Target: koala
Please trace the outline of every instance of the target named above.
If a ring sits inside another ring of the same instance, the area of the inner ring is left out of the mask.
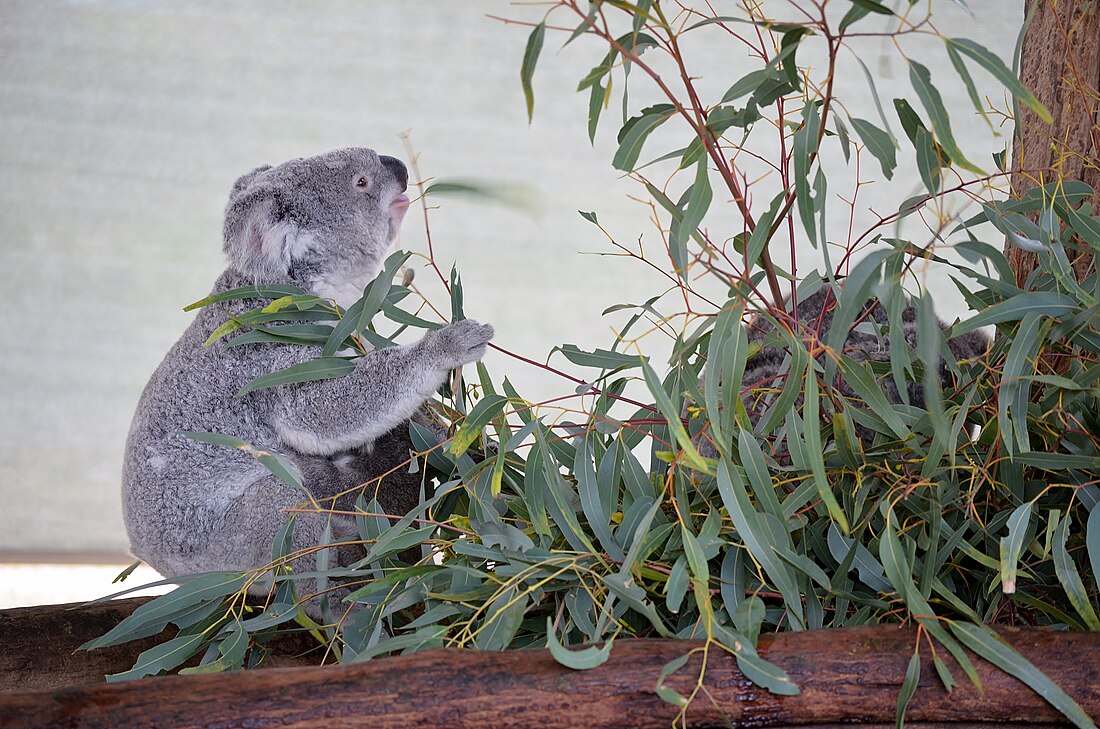
[[[817,332],[816,336],[823,340],[827,338],[832,325],[833,311],[837,303],[833,290],[826,286],[798,302],[798,322],[804,330]],[[743,380],[746,386],[757,382],[767,389],[773,380],[784,372],[787,350],[773,346],[765,346],[747,360]],[[844,352],[856,362],[889,361],[889,339],[881,339],[873,332],[856,327],[848,335],[844,343]],[[973,359],[985,354],[990,344],[988,337],[979,330],[949,339],[948,346],[957,361]],[[906,305],[901,314],[903,337],[912,348],[917,344],[917,314],[914,306]],[[748,341],[762,343],[774,327],[762,317],[754,317],[748,324]],[[862,313],[879,325],[889,324],[885,309],[872,299],[865,304]],[[920,382],[908,382],[906,392],[910,405],[923,408],[925,403],[923,386]],[[878,381],[890,403],[899,404],[903,401],[893,377],[885,377]],[[754,423],[762,414],[767,402],[750,394],[745,396],[746,409]],[[938,366],[939,379],[946,388],[953,379],[945,361],[940,359]],[[857,432],[864,444],[869,444],[873,434],[867,429],[857,424]],[[840,390],[846,396],[855,397],[854,391],[844,382]],[[940,328],[947,328],[943,322],[939,322]]]
[[[408,424],[454,369],[480,359],[493,335],[492,327],[466,319],[429,332],[415,343],[372,351],[356,359],[354,372],[341,379],[286,385],[237,396],[238,390],[257,376],[304,362],[318,355],[320,350],[303,346],[259,343],[227,348],[218,344],[203,348],[204,340],[231,314],[239,314],[264,303],[245,299],[202,309],[153,374],[138,403],[126,445],[122,478],[123,515],[133,554],[168,578],[205,571],[241,571],[269,564],[274,537],[286,522],[287,510],[308,502],[308,496],[277,479],[248,453],[188,439],[180,431],[213,432],[232,436],[285,457],[319,501],[375,479],[409,458]],[[348,308],[380,271],[406,211],[408,172],[400,161],[357,146],[255,169],[236,180],[230,193],[224,220],[224,249],[229,267],[216,279],[212,294],[256,283],[289,283]],[[318,513],[297,514],[291,549],[315,550],[331,517],[333,542],[358,540],[353,518]],[[400,469],[381,483],[377,496],[387,513],[404,514],[418,503],[420,478]],[[331,547],[328,564],[347,564],[361,555],[361,548]],[[297,573],[313,570],[316,555],[308,554],[294,563]],[[311,582],[299,583],[299,594],[309,594]]]
[[[751,422],[755,425],[766,412],[776,390],[785,384],[780,378],[788,366],[787,349],[764,343],[775,327],[764,317],[754,315],[747,325],[748,342],[764,345],[746,361],[742,382],[747,390],[742,393],[742,399]],[[803,336],[812,331],[819,340],[826,340],[832,327],[834,309],[837,302],[831,287],[824,287],[798,302],[796,336]],[[889,339],[855,326],[849,333],[843,345],[844,353],[857,362],[888,361],[890,354]],[[972,331],[950,339],[947,345],[958,362],[983,357],[990,347],[990,339],[980,331]],[[912,348],[917,342],[917,313],[913,306],[907,304],[902,311],[902,330],[906,341]],[[873,300],[865,304],[861,312],[878,325],[888,325],[887,312]],[[925,400],[922,382],[908,382],[906,392],[910,405],[924,408]],[[890,403],[899,404],[903,401],[894,379],[888,376],[880,379],[879,383]],[[708,435],[704,434],[696,442],[701,455],[713,458],[718,456],[718,449]],[[940,381],[946,387],[952,384],[953,376],[942,358],[937,364]],[[870,445],[874,435],[868,428],[856,423],[856,433],[865,446]],[[859,399],[847,383],[842,382],[840,390],[843,395]],[[689,412],[686,402],[681,415],[688,418]]]

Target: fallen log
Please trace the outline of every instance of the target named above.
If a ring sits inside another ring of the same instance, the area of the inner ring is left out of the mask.
[[[175,630],[170,628],[157,635],[123,644],[90,651],[76,651],[81,644],[103,635],[152,597],[139,597],[86,605],[80,603],[26,607],[0,611],[0,694],[42,691],[89,684],[103,684],[105,675],[129,670],[141,652],[175,636]],[[319,660],[316,641],[288,633],[272,643],[268,666],[290,666],[317,665]]]
[[[669,727],[679,711],[656,696],[653,690],[662,666],[701,643],[652,640],[619,640],[606,663],[590,671],[572,671],[559,666],[545,650],[490,653],[446,648],[352,665],[261,670],[223,674],[163,677],[119,684],[87,685],[45,690],[0,695],[0,727],[28,727],[260,727],[268,726],[334,729],[340,727]],[[891,626],[867,627],[762,636],[760,654],[785,669],[802,690],[797,696],[776,696],[756,687],[740,673],[733,658],[712,648],[700,691],[684,714],[687,727],[893,727],[897,697],[915,641],[915,631]],[[908,710],[906,726],[918,729],[1069,726],[1062,716],[1022,683],[972,655],[985,692],[980,692],[956,669],[956,689],[948,695],[927,665]],[[1005,629],[1001,634],[1023,655],[1050,676],[1092,716],[1100,716],[1100,634]],[[698,656],[665,683],[686,696],[695,688],[702,661]],[[27,636],[24,648],[38,642],[37,657],[45,660],[54,647],[42,637]],[[0,620],[10,637],[13,624]],[[33,673],[36,662],[20,664]]]

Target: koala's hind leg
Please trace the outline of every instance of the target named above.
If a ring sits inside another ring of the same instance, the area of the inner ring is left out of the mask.
[[[313,572],[317,567],[326,526],[331,524],[331,538],[326,542],[337,546],[324,548],[330,568],[350,564],[365,556],[353,518],[313,511],[304,493],[283,483],[273,476],[267,476],[251,484],[242,495],[231,503],[222,521],[215,527],[199,569],[237,571],[263,567],[272,563],[272,549],[277,534],[289,517],[288,509],[305,508],[304,512],[296,513],[292,539],[287,555],[287,563],[294,573]],[[314,619],[321,619],[320,601],[316,599],[317,583],[313,578],[294,581],[299,598],[310,598],[302,605]],[[334,617],[338,618],[345,608],[341,602],[351,590],[340,587],[332,589],[327,592]],[[265,595],[271,587],[270,581],[260,580],[251,592]]]

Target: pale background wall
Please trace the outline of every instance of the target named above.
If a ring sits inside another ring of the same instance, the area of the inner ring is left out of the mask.
[[[527,31],[486,18],[487,13],[537,21],[542,9],[495,0],[480,2],[283,1],[3,0],[0,4],[0,290],[7,312],[0,333],[0,548],[11,560],[32,553],[123,555],[126,547],[117,498],[122,447],[134,405],[148,375],[190,318],[180,308],[204,294],[220,269],[220,214],[234,177],[254,166],[346,145],[367,145],[404,158],[400,134],[409,130],[426,176],[491,179],[518,188],[530,211],[446,198],[431,222],[440,261],[458,260],[466,283],[466,313],[497,326],[497,342],[537,360],[561,342],[606,347],[610,329],[599,313],[610,304],[639,300],[661,288],[641,268],[577,252],[609,250],[599,232],[575,213],[592,209],[623,242],[654,236],[643,208],[625,196],[638,190],[611,169],[617,103],[593,150],[584,130],[588,95],[573,93],[577,82],[603,53],[580,41],[559,53],[562,36],[549,35],[536,77],[536,116],[528,127],[517,73]],[[941,0],[935,17],[943,33],[972,37],[1008,59],[1019,28],[1021,2],[969,0],[980,20]],[[960,110],[959,140],[981,166],[991,168],[989,153],[1005,146],[976,118],[934,38],[905,47],[931,67],[949,108]],[[718,34],[701,34],[688,52],[703,89],[717,96],[744,71],[745,58]],[[863,60],[879,75],[883,100],[911,93],[904,68],[883,41],[861,47]],[[532,399],[570,392],[572,388],[516,361],[491,355],[489,363]],[[869,221],[868,204],[890,209],[920,186],[907,149],[893,184],[862,200],[858,220]],[[842,69],[851,83],[840,91],[856,115],[876,119],[863,78],[849,58]],[[955,287],[935,275],[929,280],[946,319],[958,314]],[[423,252],[426,242],[418,214],[409,216],[400,246]],[[707,219],[712,231],[738,220],[728,205]],[[653,152],[682,146],[675,136],[654,136]],[[975,78],[1000,106],[1003,95],[983,73]],[[844,236],[843,203],[829,210]],[[813,60],[813,41],[807,41],[799,62]],[[757,193],[757,207],[767,204],[767,180]],[[841,159],[834,143],[825,155],[830,164]],[[647,98],[637,91],[633,111]]]

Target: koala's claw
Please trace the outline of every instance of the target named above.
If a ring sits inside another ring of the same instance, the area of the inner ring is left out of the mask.
[[[485,352],[488,343],[494,335],[494,328],[469,319],[456,322],[443,327],[432,333],[433,345],[440,350],[441,364],[447,369],[452,369],[481,359]]]

